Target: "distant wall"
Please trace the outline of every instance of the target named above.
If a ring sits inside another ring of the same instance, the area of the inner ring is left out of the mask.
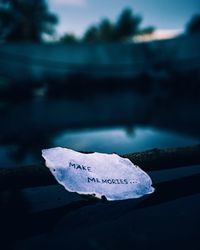
[[[17,80],[30,78],[39,80],[45,77],[65,77],[72,74],[82,74],[97,77],[121,77],[123,78],[134,77],[139,74],[155,70],[155,66],[165,67],[167,65],[181,71],[196,68],[200,69],[200,51],[199,47],[200,35],[184,36],[175,39],[136,44],[71,44],[66,45],[60,44],[9,44],[5,43],[0,45],[0,76],[5,76]]]

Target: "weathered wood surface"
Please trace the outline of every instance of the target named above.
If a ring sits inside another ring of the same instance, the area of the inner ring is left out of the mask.
[[[192,165],[200,164],[200,145],[197,145],[193,146],[175,148],[159,149],[156,148],[148,151],[130,154],[126,154],[122,156],[125,157],[129,159],[135,164],[147,171],[152,170],[158,170],[167,169]]]
[[[186,166],[200,164],[200,145],[194,145],[196,146],[191,146],[179,148],[155,149],[143,152],[134,153],[122,155],[122,157],[125,157],[129,159],[135,164],[139,166],[146,171],[159,170],[168,169]],[[41,164],[41,165],[30,166],[14,168],[0,168],[0,191],[11,189],[20,189],[39,186],[53,185],[58,183],[51,174],[49,170],[45,166]]]

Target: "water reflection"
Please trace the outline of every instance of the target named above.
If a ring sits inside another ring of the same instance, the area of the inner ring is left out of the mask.
[[[124,154],[125,153],[142,151],[154,148],[172,147],[185,146],[200,143],[200,139],[190,136],[164,130],[160,130],[152,127],[120,127],[92,129],[67,130],[56,134],[49,138],[49,144],[45,144],[45,142],[35,141],[35,146],[26,144],[28,148],[25,151],[24,147],[20,148],[20,145],[16,144],[5,145],[1,145],[0,149],[1,161],[1,167],[10,167],[40,163],[41,148],[61,146],[81,151],[91,152],[95,151],[99,152]]]
[[[158,147],[159,148],[164,147],[185,146],[191,144],[196,144],[200,142],[200,140],[198,139],[167,131],[146,127],[136,127],[138,128],[130,127],[125,128],[121,127],[113,128],[93,130],[66,131],[55,138],[54,142],[54,146],[62,146],[75,149],[75,150],[104,152],[109,153],[115,152],[121,154],[146,150]]]

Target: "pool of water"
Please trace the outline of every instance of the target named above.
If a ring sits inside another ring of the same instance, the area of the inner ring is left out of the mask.
[[[162,130],[150,127],[130,127],[122,127],[91,129],[65,130],[57,134],[51,138],[51,142],[48,147],[58,147],[58,146],[70,148],[78,151],[93,152],[112,153],[114,152],[120,154],[143,151],[155,148],[181,147],[200,143],[200,139],[191,136],[180,134],[174,132]],[[33,164],[37,164],[40,160],[40,150],[35,148],[31,148],[31,144],[29,150],[20,149],[17,144],[9,145],[0,145],[1,167],[12,167]],[[22,150],[22,157],[19,157]],[[38,142],[38,147],[42,147]],[[43,145],[44,149],[48,146]]]
[[[160,148],[184,146],[200,143],[200,139],[195,138],[168,131],[160,130],[154,128],[144,127],[129,127],[125,128],[121,127],[117,127],[115,128],[96,129],[73,131],[66,131],[59,135],[54,139],[54,146],[61,146],[71,148],[75,150],[94,152],[94,151],[101,152],[111,153],[115,152],[119,154],[125,154],[125,153],[142,151],[154,148]]]

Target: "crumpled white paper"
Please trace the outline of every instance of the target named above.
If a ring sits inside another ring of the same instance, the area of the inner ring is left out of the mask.
[[[144,195],[154,192],[151,179],[146,173],[128,159],[120,157],[116,154],[107,154],[99,153],[83,154],[67,148],[55,147],[57,148],[46,149],[42,150],[42,155],[46,162],[46,165],[59,183],[65,187],[65,189],[71,192],[76,192],[80,194],[92,195],[98,198],[102,198],[104,197],[108,200],[121,200],[140,197]]]

